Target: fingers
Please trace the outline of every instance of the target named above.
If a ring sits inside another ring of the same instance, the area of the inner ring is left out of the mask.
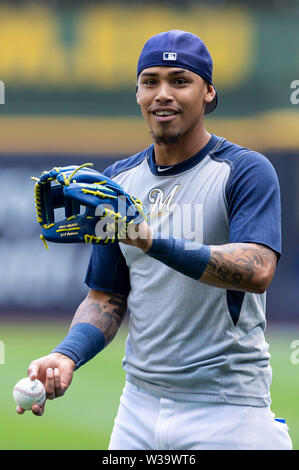
[[[46,372],[46,387],[47,399],[51,400],[61,396],[64,394],[64,390],[61,383],[60,372],[58,368],[53,369],[49,368],[48,368]]]
[[[40,365],[37,361],[33,361],[29,366],[28,371],[27,369],[27,374],[31,380],[34,380],[38,378],[39,373],[40,369]]]
[[[32,406],[32,413],[36,416],[41,416],[45,413],[44,412],[45,403],[41,406],[39,406],[36,404]]]
[[[55,369],[54,370],[54,379],[55,393],[56,397],[59,397],[63,395],[64,394],[64,390],[62,388],[60,374],[60,372],[58,368],[57,368]]]
[[[46,391],[46,398],[51,400],[55,398],[55,391],[54,378],[53,369],[49,368],[46,371],[46,387],[45,385]]]
[[[33,405],[31,410],[34,415],[38,416],[42,416],[44,413],[44,408],[45,404],[44,403],[41,407],[36,404],[34,405]],[[17,405],[16,412],[21,415],[25,413],[25,411],[22,407],[18,406]]]
[[[46,391],[46,399],[52,400],[63,395],[70,384],[72,380],[72,376],[74,368],[74,362],[70,359],[59,354],[52,354],[31,362],[27,370],[27,374],[31,380],[39,379],[43,384]],[[32,413],[37,416],[42,416],[44,413],[45,403],[41,406],[34,404],[31,409]],[[18,406],[16,410],[19,415],[24,414],[25,410]]]

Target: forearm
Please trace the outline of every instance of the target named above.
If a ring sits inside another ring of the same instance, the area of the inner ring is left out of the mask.
[[[77,324],[84,323],[90,324],[99,329],[104,334],[106,345],[110,343],[115,336],[126,313],[126,309],[127,305],[126,296],[119,294],[91,290],[87,296],[77,309],[72,322],[70,328]]]
[[[86,298],[79,307],[72,322],[69,333],[64,339],[51,353],[61,353],[73,360],[77,369],[95,356],[105,347],[109,344],[116,334],[123,318],[126,312],[126,296],[91,290]]]
[[[252,243],[233,243],[216,246],[210,246],[211,252],[210,259],[200,279],[201,282],[218,287],[234,290],[246,291],[249,292],[262,293],[266,290],[274,275],[277,258],[273,251],[261,245]]]
[[[133,240],[132,244],[141,248],[144,252],[176,270],[196,280],[217,287],[234,290],[261,293],[265,291],[272,279],[274,274],[277,260],[276,255],[272,250],[262,245],[251,243],[236,243],[220,245],[201,245],[195,242],[188,241],[188,250],[184,249],[184,244],[182,239],[177,242],[172,239],[160,241],[154,239],[154,235],[147,224],[143,224],[140,228],[140,237]]]

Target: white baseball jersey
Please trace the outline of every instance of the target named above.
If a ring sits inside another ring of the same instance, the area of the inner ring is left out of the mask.
[[[123,362],[128,381],[145,391],[166,399],[267,407],[270,401],[271,368],[269,364],[270,355],[264,336],[266,295],[229,290],[210,286],[192,279],[157,261],[136,247],[119,243],[104,246],[94,245],[85,282],[90,288],[127,294],[130,314],[129,330]],[[153,145],[138,154],[117,162],[106,170],[105,174],[117,182],[130,194],[142,200],[151,225],[155,231],[181,239],[198,241],[207,245],[220,245],[228,243],[251,242],[263,244],[275,251],[280,256],[281,247],[280,194],[277,176],[271,163],[262,155],[212,135],[206,146],[186,161],[167,167],[156,165]]]

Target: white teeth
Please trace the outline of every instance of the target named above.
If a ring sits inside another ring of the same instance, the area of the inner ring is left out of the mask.
[[[155,114],[159,116],[168,116],[176,114],[174,111],[156,111]]]

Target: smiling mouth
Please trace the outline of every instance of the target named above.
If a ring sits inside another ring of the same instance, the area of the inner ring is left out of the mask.
[[[168,122],[174,120],[179,113],[176,111],[168,111],[165,110],[161,111],[153,111],[152,113],[156,121],[163,122]]]
[[[157,116],[163,117],[166,116],[170,116],[178,114],[178,112],[176,111],[168,111],[164,110],[162,111],[154,111],[153,114]]]

